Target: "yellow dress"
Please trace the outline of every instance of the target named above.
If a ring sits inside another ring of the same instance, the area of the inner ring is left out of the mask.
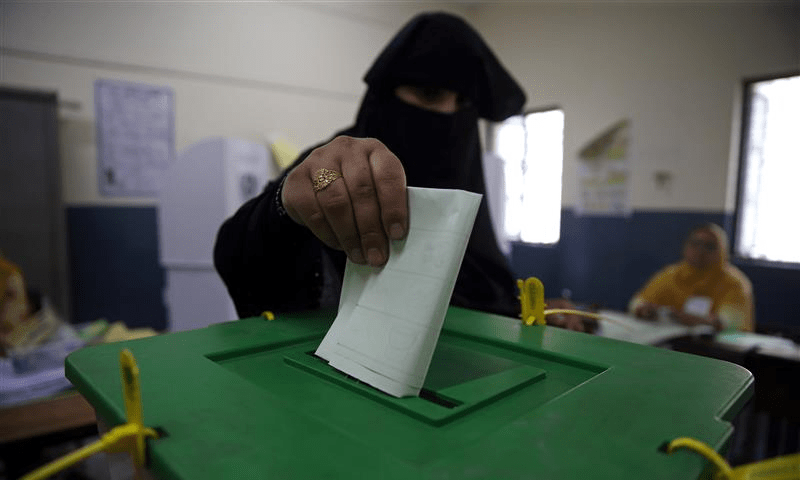
[[[670,265],[657,272],[633,298],[628,309],[633,312],[639,304],[645,302],[661,306],[669,306],[679,311],[684,310],[687,301],[693,297],[705,297],[711,301],[710,313],[718,315],[724,328],[747,331],[754,330],[754,307],[751,283],[744,273],[727,261],[727,240],[721,228],[710,229],[718,239],[717,257],[712,265],[703,269],[696,268],[685,261]]]
[[[10,346],[8,342],[13,332],[27,317],[29,309],[23,277],[19,267],[0,256],[0,356]]]

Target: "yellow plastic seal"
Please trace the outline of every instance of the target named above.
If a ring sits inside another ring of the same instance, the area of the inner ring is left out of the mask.
[[[695,451],[713,463],[717,468],[713,478],[719,480],[800,480],[800,453],[777,457],[733,468],[712,448],[708,445],[695,439],[687,437],[679,437],[670,442],[667,447],[667,452],[671,453],[678,448],[685,448]]]
[[[126,411],[127,423],[117,426],[104,435],[97,441],[52,462],[24,476],[21,480],[40,480],[45,479],[99,452],[107,452],[111,453],[128,452],[137,467],[144,466],[146,458],[146,438],[157,438],[158,434],[155,429],[144,427],[139,379],[139,371],[133,355],[129,350],[125,349],[120,354],[120,368],[122,383],[123,397]]]

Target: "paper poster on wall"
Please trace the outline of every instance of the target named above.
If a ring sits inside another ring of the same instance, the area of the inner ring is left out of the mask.
[[[622,120],[600,135],[586,146],[579,153],[578,171],[579,185],[579,198],[577,204],[577,213],[587,215],[627,215],[631,214],[630,199],[628,147],[629,143],[630,125],[629,120]]]
[[[97,134],[99,192],[105,196],[153,196],[157,194],[164,175],[174,157],[174,94],[172,88],[107,79],[97,79],[94,84]]]

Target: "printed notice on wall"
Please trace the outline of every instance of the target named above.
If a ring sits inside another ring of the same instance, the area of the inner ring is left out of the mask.
[[[622,120],[600,135],[581,150],[579,154],[578,170],[579,186],[579,198],[577,204],[577,213],[588,215],[627,215],[631,214],[628,154],[630,127],[629,120]]]
[[[97,134],[98,170],[100,193],[105,196],[155,196],[158,192],[164,174],[174,158],[174,94],[171,88],[115,80],[99,79],[95,81],[95,99]]]

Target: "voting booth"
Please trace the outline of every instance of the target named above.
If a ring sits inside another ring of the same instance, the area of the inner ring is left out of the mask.
[[[95,408],[99,419],[111,427],[126,421],[118,360],[121,349],[130,349],[139,364],[144,425],[159,430],[161,438],[147,440],[147,471],[155,478],[167,480],[303,478],[466,479],[546,479],[697,478],[707,465],[703,458],[685,450],[666,455],[662,445],[676,437],[691,436],[723,452],[732,434],[731,420],[753,393],[753,377],[747,370],[727,362],[539,325],[527,326],[519,320],[450,306],[420,396],[395,398],[342,373],[314,355],[336,314],[335,310],[250,318],[146,339],[86,348],[71,354],[66,361],[66,375]]]
[[[169,331],[180,331],[207,326],[211,322],[229,321],[237,318],[234,306],[223,283],[213,266],[213,247],[217,232],[224,220],[233,215],[242,204],[259,194],[267,183],[278,174],[265,145],[235,138],[213,137],[196,142],[185,148],[164,175],[163,188],[159,191],[157,215],[159,247],[159,264],[163,268],[166,283],[163,295],[168,317]]]

